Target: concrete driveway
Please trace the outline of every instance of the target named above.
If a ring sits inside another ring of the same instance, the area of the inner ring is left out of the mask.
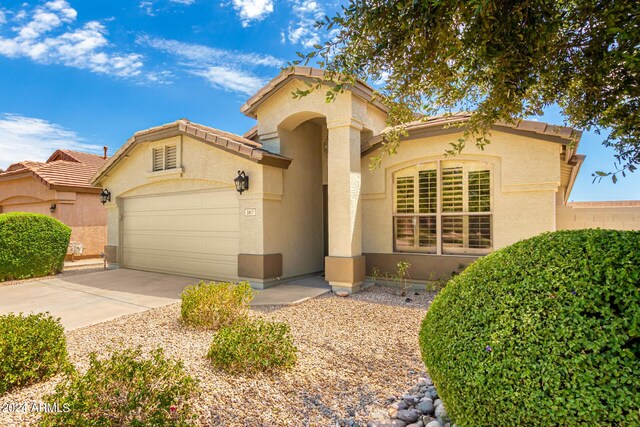
[[[117,269],[24,283],[0,288],[0,315],[10,313],[30,313],[49,312],[56,317],[60,317],[65,329],[70,330],[114,319],[125,315],[140,312],[174,303],[180,301],[180,295],[186,286],[198,283],[200,279],[173,275],[125,269]],[[319,277],[310,277],[296,280],[261,291],[255,295],[252,305],[283,305],[296,304],[330,291],[328,284]]]
[[[199,281],[194,278],[124,269],[118,269],[25,283],[0,288],[0,315],[12,312],[35,313],[49,311],[54,317],[60,317],[62,323],[67,330],[79,328],[117,318],[125,315],[144,311],[180,301],[180,295],[184,288]]]

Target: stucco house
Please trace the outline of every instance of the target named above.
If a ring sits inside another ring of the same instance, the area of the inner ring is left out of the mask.
[[[334,290],[358,291],[367,273],[375,268],[392,272],[400,259],[411,262],[411,278],[425,280],[448,274],[484,254],[542,232],[566,228],[597,227],[640,229],[640,202],[594,205],[566,204],[583,158],[570,143],[581,134],[573,129],[529,121],[494,126],[490,144],[483,151],[468,146],[460,156],[444,158],[445,150],[463,131],[448,124],[466,120],[467,116],[439,117],[409,125],[409,132],[396,155],[386,156],[378,169],[368,170],[370,159],[379,153],[388,110],[374,98],[372,88],[360,81],[327,104],[322,90],[298,100],[290,96],[296,88],[306,89],[305,82],[321,74],[320,70],[300,66],[284,71],[247,101],[240,111],[258,122],[244,137],[183,120],[137,132],[99,170],[92,183],[109,191],[107,259],[117,266],[223,280],[248,280],[257,288],[267,287],[291,277],[323,272]],[[243,175],[249,178],[247,190],[238,193],[234,180],[241,184]]]
[[[81,244],[85,249],[79,258],[99,257],[106,244],[106,233],[107,214],[98,197],[101,189],[91,185],[92,178],[98,169],[107,161],[106,148],[103,156],[69,150],[56,150],[46,162],[23,161],[10,165],[5,171],[0,173],[0,213],[13,212],[30,212],[50,215],[72,228],[71,241]]]

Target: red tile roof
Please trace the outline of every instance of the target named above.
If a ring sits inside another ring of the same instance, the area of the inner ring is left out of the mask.
[[[4,178],[9,179],[27,174],[31,174],[49,186],[95,189],[91,184],[91,179],[93,176],[107,160],[101,156],[88,153],[80,152],[69,150],[56,150],[46,162],[23,161],[10,165],[5,172],[0,173],[0,179]]]
[[[262,148],[262,144],[238,135],[189,121],[185,119],[180,119],[174,122],[136,132],[97,172],[93,179],[93,183],[99,183],[100,179],[112,168],[117,164],[119,160],[129,152],[136,144],[163,139],[177,135],[186,135],[202,142],[257,163],[287,169],[292,160],[284,156],[270,152]]]

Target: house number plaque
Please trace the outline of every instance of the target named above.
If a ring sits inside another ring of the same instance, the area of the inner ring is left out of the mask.
[[[244,215],[247,216],[255,216],[256,214],[256,209],[254,208],[246,208],[248,209],[244,209]]]

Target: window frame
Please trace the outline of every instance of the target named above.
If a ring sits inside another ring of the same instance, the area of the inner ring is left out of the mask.
[[[400,169],[392,174],[392,229],[393,251],[400,253],[412,253],[442,255],[485,255],[493,251],[494,239],[494,228],[493,223],[494,211],[494,169],[492,163],[479,160],[432,160]],[[444,211],[442,199],[442,184],[443,169],[462,167],[462,211]],[[489,170],[489,211],[473,212],[469,210],[469,172],[480,171]],[[420,213],[419,195],[420,197],[419,178],[420,171],[436,170],[436,196],[437,204],[435,213]],[[469,248],[469,220],[471,216],[489,217],[489,231],[491,239],[490,248]],[[445,247],[443,243],[443,219],[449,217],[463,217],[463,243],[461,248]],[[398,202],[397,185],[397,178],[413,177],[414,188],[413,192],[414,202],[414,213],[398,213],[397,206]],[[420,247],[420,221],[422,217],[435,217],[435,224],[436,246]],[[397,218],[408,217],[413,218],[413,246],[398,246],[398,229]]]

